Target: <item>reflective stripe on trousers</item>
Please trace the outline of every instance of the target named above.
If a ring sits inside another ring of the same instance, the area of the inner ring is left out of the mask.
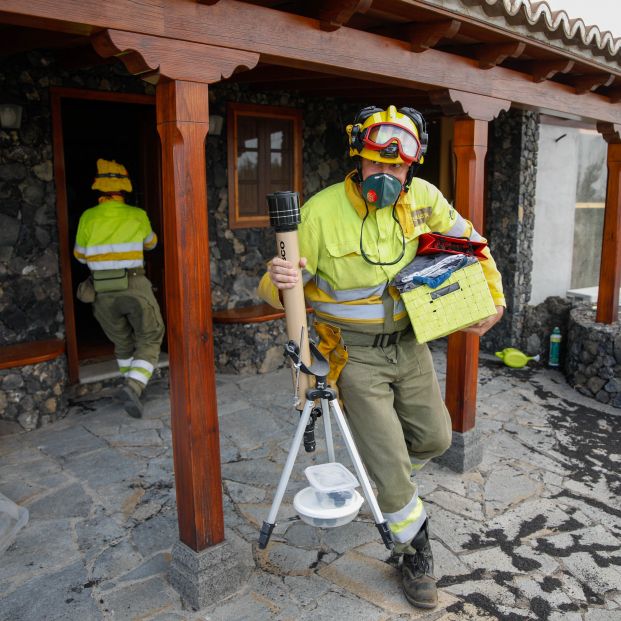
[[[399,543],[406,543],[412,540],[424,523],[427,517],[425,508],[416,491],[409,504],[399,511],[394,513],[385,513],[383,514],[388,524],[394,539]]]

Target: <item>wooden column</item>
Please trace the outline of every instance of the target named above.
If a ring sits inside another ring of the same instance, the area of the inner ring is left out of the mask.
[[[478,232],[483,233],[484,215],[485,163],[488,140],[488,123],[510,107],[510,101],[478,95],[453,89],[444,89],[430,92],[431,101],[442,107],[445,114],[457,117],[454,124],[453,146],[456,159],[456,185],[455,208],[465,218],[471,221]],[[445,401],[451,416],[453,430],[462,433],[473,429],[475,425],[478,370],[479,336],[459,332],[448,336],[447,367]]]
[[[607,162],[608,171],[606,203],[605,208],[599,283],[598,301],[596,315],[597,322],[610,324],[618,320],[619,298],[619,289],[621,285],[621,141],[618,127],[607,124],[602,125],[598,124],[598,128],[608,143]]]
[[[462,216],[471,221],[478,231],[482,231],[483,223],[484,191],[484,163],[487,150],[488,121],[469,119],[456,119],[454,127],[454,151],[456,158],[456,186],[455,207]],[[479,337],[473,334],[458,332],[448,336],[446,388],[445,401],[451,415],[453,431],[466,432],[475,426],[478,368]]]
[[[212,331],[206,182],[205,141],[208,129],[208,85],[202,83],[174,80],[160,80],[156,90],[157,125],[162,147],[164,247],[165,252],[171,407],[175,481],[180,540],[195,552],[224,540],[224,530],[219,440]]]

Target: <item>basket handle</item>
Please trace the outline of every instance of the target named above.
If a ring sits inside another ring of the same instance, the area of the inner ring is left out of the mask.
[[[456,282],[440,289],[432,291],[430,295],[432,300],[434,300],[438,298],[451,293],[460,289],[460,283]]]

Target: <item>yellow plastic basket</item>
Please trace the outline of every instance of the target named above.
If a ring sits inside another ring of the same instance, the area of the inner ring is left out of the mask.
[[[448,279],[435,289],[422,285],[412,290],[401,294],[413,327],[417,341],[422,343],[439,338],[474,324],[496,313],[496,309],[479,261],[455,271]]]

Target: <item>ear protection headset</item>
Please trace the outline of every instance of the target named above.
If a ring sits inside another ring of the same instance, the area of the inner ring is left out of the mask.
[[[362,126],[367,119],[374,114],[381,112],[383,112],[383,109],[375,106],[367,106],[358,112],[354,120],[351,132],[350,146],[358,151],[362,151],[364,145],[361,134]]]

